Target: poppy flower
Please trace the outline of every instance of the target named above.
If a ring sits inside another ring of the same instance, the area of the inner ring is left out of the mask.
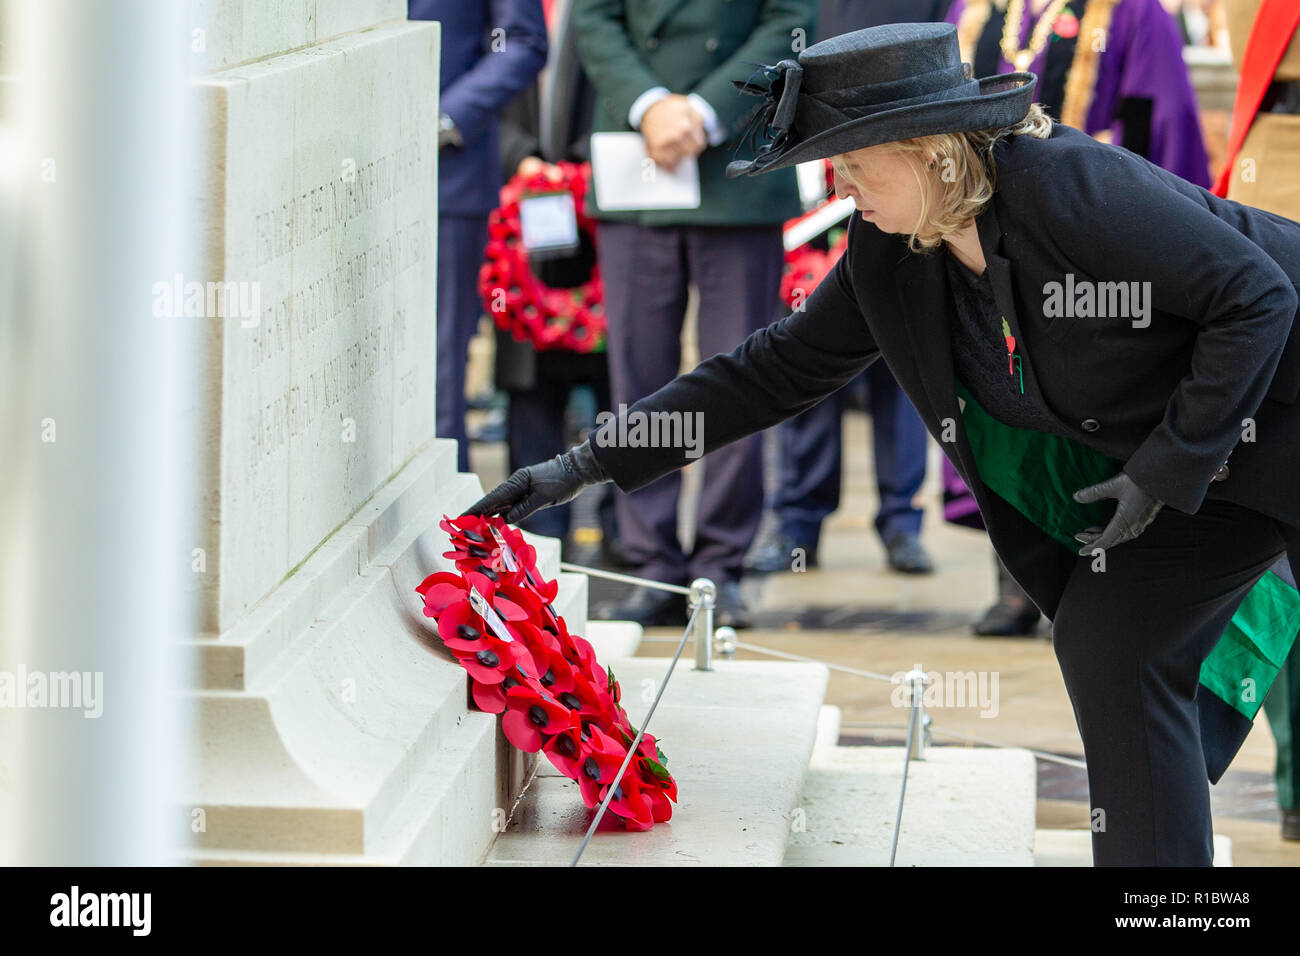
[[[454,551],[444,552],[443,556],[451,559],[459,570],[465,571],[479,564],[491,561],[497,556],[498,546],[492,538],[484,519],[476,516],[464,515],[454,519],[445,516],[439,526],[451,537]]]
[[[453,651],[458,661],[474,679],[484,684],[499,684],[506,680],[512,670],[516,668],[525,676],[531,677],[536,669],[533,659],[522,642],[502,642],[484,635],[485,646],[475,651]]]
[[[641,831],[651,829],[655,823],[654,808],[651,795],[654,791],[648,789],[638,776],[629,769],[614,787],[614,795],[608,806],[609,811],[622,818],[628,830]],[[603,800],[608,787],[603,787],[599,798]]]
[[[425,616],[436,617],[442,613],[445,608],[454,603],[467,600],[467,587],[462,576],[454,572],[437,572],[428,576],[414,589],[423,597],[425,606],[424,610]]]
[[[526,621],[531,614],[515,602],[522,600],[531,601],[521,589],[502,585],[500,575],[486,567],[483,571],[466,570],[459,574],[452,572],[438,572],[427,577],[415,589],[424,599],[426,616],[437,617],[453,604],[470,600],[471,590],[477,591],[504,621]]]
[[[506,635],[498,635],[489,629],[466,601],[445,608],[438,620],[439,635],[443,642],[472,677],[484,684],[499,684],[516,667],[524,677],[535,677],[537,665],[525,642],[507,629]]]
[[[570,711],[543,690],[522,683],[506,691],[506,712],[502,722],[503,732],[512,745],[525,752],[532,753],[541,750],[546,739],[543,735],[552,735],[572,726]]]
[[[471,679],[471,695],[476,706],[483,712],[494,714],[500,714],[506,710],[505,681],[497,684],[484,684],[476,680]],[[511,679],[508,674],[507,681]]]
[[[587,674],[580,670],[574,670],[574,685],[572,690],[558,694],[557,698],[567,707],[576,711],[585,719],[605,724],[612,724],[617,713],[612,700],[604,689],[592,683]]]
[[[537,570],[534,563],[527,563],[521,570],[519,579],[516,583],[533,593],[543,607],[550,605],[555,599],[558,594],[558,580],[545,581]],[[554,617],[553,608],[549,614]]]
[[[666,822],[672,818],[672,804],[664,791],[648,787],[645,792],[650,801],[652,818],[654,822]]]
[[[484,638],[487,629],[481,618],[474,612],[467,600],[462,600],[447,606],[438,617],[437,624],[439,636],[448,648],[457,652],[475,652],[486,646]]]
[[[654,758],[642,757],[636,761],[639,776],[649,789],[662,793],[667,797],[675,801],[678,795],[676,782],[664,765]]]
[[[555,695],[572,691],[575,685],[575,677],[574,670],[557,646],[553,650],[539,643],[537,646],[529,645],[538,671],[537,677],[542,686]]]
[[[586,726],[587,736],[582,741],[585,754],[577,777],[582,798],[588,807],[598,806],[605,794],[607,784],[613,781],[626,756],[626,751],[618,742],[595,726]],[[629,764],[629,774],[633,770]]]
[[[1053,23],[1053,32],[1058,36],[1067,39],[1077,36],[1079,29],[1079,22],[1077,17],[1071,12],[1067,10],[1059,15]]]
[[[581,723],[577,713],[570,711],[570,726],[557,732],[542,748],[544,754],[557,769],[568,778],[578,781],[584,760],[592,753],[583,740]]]

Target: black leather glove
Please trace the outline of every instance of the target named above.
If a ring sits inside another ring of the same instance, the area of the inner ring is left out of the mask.
[[[479,516],[504,514],[508,523],[515,524],[541,508],[563,504],[572,500],[587,486],[612,480],[595,456],[588,441],[550,460],[517,470],[506,480],[465,511],[467,515]]]
[[[1089,556],[1096,548],[1106,549],[1139,536],[1154,519],[1164,503],[1146,493],[1123,471],[1109,479],[1075,492],[1073,498],[1080,503],[1091,503],[1107,498],[1115,498],[1118,502],[1115,513],[1106,527],[1092,526],[1074,537],[1085,545],[1078,553],[1082,556]]]

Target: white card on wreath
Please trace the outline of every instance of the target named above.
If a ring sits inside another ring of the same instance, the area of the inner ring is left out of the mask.
[[[519,201],[521,237],[524,246],[531,253],[554,251],[572,251],[579,247],[580,241],[573,196],[566,191],[525,196]]]
[[[692,209],[700,206],[699,164],[695,158],[683,159],[673,170],[663,169],[647,156],[642,135],[632,132],[597,132],[591,136],[591,157],[596,200],[600,209],[607,211],[663,209]]]

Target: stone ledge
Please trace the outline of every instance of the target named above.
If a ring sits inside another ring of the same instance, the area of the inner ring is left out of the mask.
[[[1036,769],[1033,755],[1025,751],[978,748],[931,747],[925,761],[914,761],[910,766],[896,866],[1033,866],[1036,789]],[[888,866],[905,750],[900,747],[836,747],[817,752],[805,786],[803,832],[793,832],[785,862],[789,866]]]
[[[583,855],[582,865],[685,865],[780,866],[816,735],[817,721],[829,674],[822,665],[784,662],[719,661],[714,672],[696,672],[683,660],[672,678],[649,729],[661,741],[682,797],[671,822],[644,833],[625,833],[618,824],[603,822]],[[497,839],[486,861],[490,865],[568,865],[595,813],[582,805],[575,783],[564,778],[544,759],[505,831]],[[638,725],[664,672],[667,661],[655,657],[608,660],[622,685],[630,717]]]
[[[592,644],[598,659],[603,662],[635,656],[641,642],[643,634],[643,627],[635,622],[625,621],[589,621],[583,636]]]

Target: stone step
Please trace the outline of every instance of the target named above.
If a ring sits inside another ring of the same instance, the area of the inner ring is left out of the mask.
[[[643,632],[642,626],[634,622],[624,621],[590,621],[583,635],[593,646],[599,661],[608,661],[635,656],[642,640]]]
[[[911,762],[896,860],[897,866],[1033,866],[1036,789],[1036,770],[1033,756],[1027,751],[980,748],[930,747],[925,760]],[[888,866],[905,755],[903,747],[843,747],[833,744],[838,735],[838,714],[823,714],[797,819],[785,859],[786,866]]]
[[[1091,838],[1089,831],[1078,829],[1040,829],[1035,831],[1033,862],[1034,867],[1092,867]],[[1233,867],[1232,852],[1232,841],[1230,837],[1215,834],[1213,867]]]
[[[627,832],[613,822],[604,820],[582,857],[582,865],[681,865],[780,866],[816,737],[818,717],[829,672],[820,664],[753,661],[719,661],[712,672],[696,672],[689,661],[681,661],[648,728],[659,739],[679,788],[680,800],[671,822],[642,833]],[[583,805],[576,786],[543,759],[504,831],[498,837],[487,858],[488,866],[568,865],[595,814]],[[607,658],[623,688],[625,705],[638,727],[665,672],[668,660],[660,658]]]

